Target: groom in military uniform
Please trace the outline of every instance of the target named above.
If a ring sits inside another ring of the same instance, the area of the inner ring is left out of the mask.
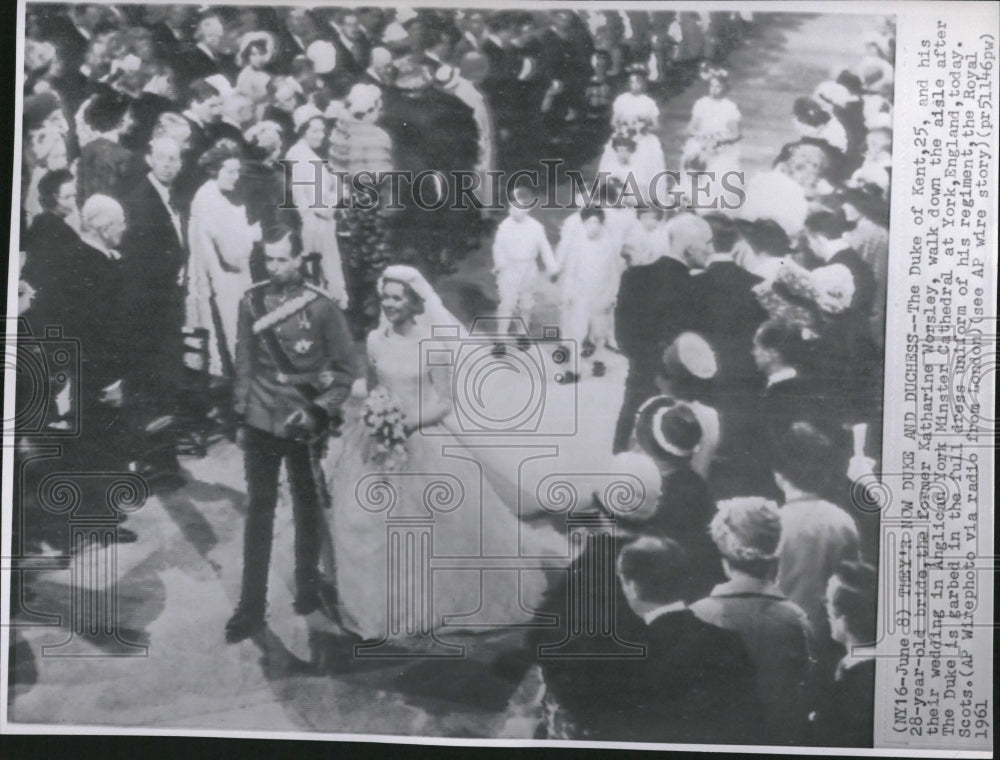
[[[305,280],[302,269],[301,240],[291,228],[279,225],[264,233],[264,257],[269,278],[246,292],[240,304],[235,364],[235,411],[239,424],[236,443],[244,450],[249,502],[244,544],[244,564],[240,602],[226,627],[226,640],[233,643],[250,637],[263,627],[279,470],[284,460],[290,483],[295,531],[295,613],[305,615],[320,607],[318,510],[325,496],[325,485],[318,461],[330,427],[339,423],[339,408],[350,392],[354,375],[352,368],[352,340],[342,313],[328,295]]]

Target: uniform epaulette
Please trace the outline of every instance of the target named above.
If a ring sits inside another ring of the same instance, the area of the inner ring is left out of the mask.
[[[328,292],[316,285],[308,281],[304,281],[303,283],[305,287],[314,292],[330,300],[334,300],[332,296]]]

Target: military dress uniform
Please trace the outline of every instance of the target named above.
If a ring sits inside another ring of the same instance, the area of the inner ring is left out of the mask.
[[[319,539],[317,523],[322,476],[316,477],[315,447],[325,434],[352,387],[352,341],[344,318],[334,301],[319,289],[305,282],[279,286],[266,280],[249,289],[240,303],[235,364],[235,414],[245,429],[244,447],[249,503],[244,545],[244,567],[240,605],[226,633],[232,641],[243,637],[233,631],[253,628],[263,620],[279,471],[284,460],[292,493],[295,540],[296,611],[304,614],[317,606]],[[317,424],[313,432],[294,424],[294,416],[305,410]]]

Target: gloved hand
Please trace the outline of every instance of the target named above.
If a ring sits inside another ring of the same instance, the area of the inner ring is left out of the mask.
[[[295,411],[288,417],[284,425],[286,432],[295,437],[308,437],[313,435],[318,431],[319,425],[316,416],[306,409],[303,408]]]

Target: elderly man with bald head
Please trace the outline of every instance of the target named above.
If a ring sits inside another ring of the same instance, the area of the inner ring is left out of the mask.
[[[67,278],[62,295],[65,335],[78,340],[81,363],[76,394],[80,409],[80,436],[67,451],[68,459],[81,469],[121,471],[126,463],[120,452],[121,431],[115,428],[123,402],[126,335],[121,307],[123,290],[122,256],[119,248],[126,225],[125,214],[120,204],[109,196],[95,193],[85,201],[80,212],[80,240],[68,263],[72,276]]]
[[[140,427],[152,420],[175,411],[176,395],[182,363],[182,330],[184,319],[184,299],[183,274],[187,256],[184,235],[186,222],[175,201],[175,185],[181,166],[181,149],[176,139],[161,134],[150,141],[145,157],[147,171],[125,200],[125,209],[128,225],[121,242],[122,264],[125,275],[122,297],[122,317],[128,332],[130,352],[127,389],[129,405],[137,417],[136,422]],[[161,460],[154,469],[173,473],[177,470],[176,459],[169,446],[160,452]]]
[[[667,238],[669,243],[651,263],[630,268],[623,274],[616,302],[615,325],[617,344],[629,360],[629,371],[626,381],[625,397],[620,413],[613,446],[615,453],[626,449],[633,428],[635,413],[643,402],[657,393],[656,377],[662,363],[663,352],[681,332],[697,328],[698,305],[690,268],[702,266],[710,251],[713,233],[709,224],[696,214],[685,212],[674,217],[667,225]]]

